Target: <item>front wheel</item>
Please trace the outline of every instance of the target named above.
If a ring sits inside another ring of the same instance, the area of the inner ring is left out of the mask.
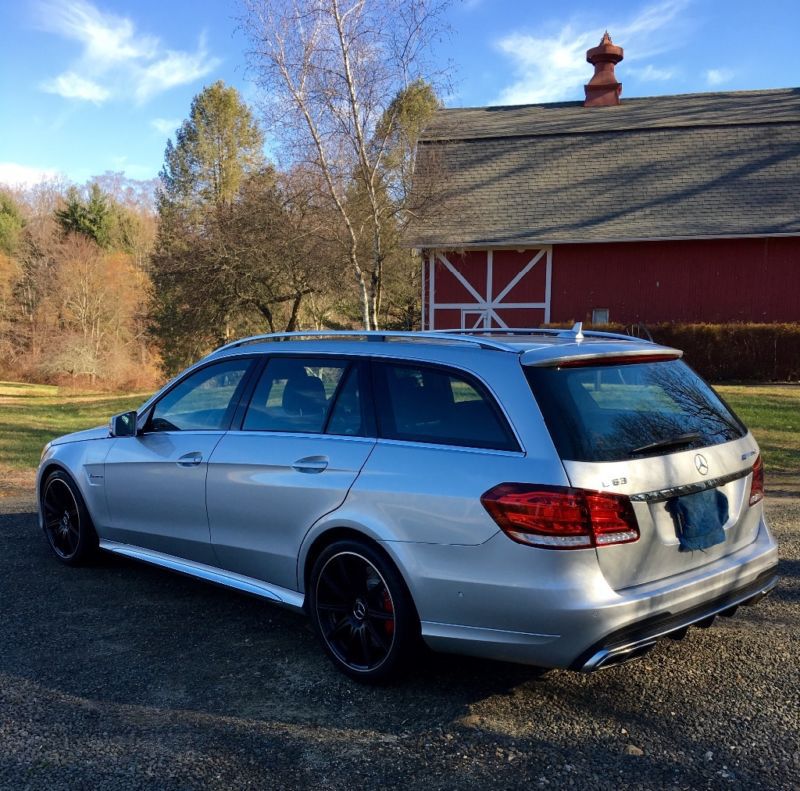
[[[382,553],[365,543],[353,540],[337,541],[324,550],[314,564],[309,585],[309,607],[314,627],[328,655],[339,669],[356,680],[373,683],[385,681],[399,674],[419,642],[419,623],[412,599],[397,569]]]
[[[44,531],[51,548],[58,559],[69,565],[78,565],[90,558],[97,550],[98,540],[87,509],[76,484],[65,472],[57,471],[48,476],[42,488],[41,501]]]

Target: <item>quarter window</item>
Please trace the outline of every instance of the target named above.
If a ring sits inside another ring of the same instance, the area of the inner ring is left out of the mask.
[[[390,364],[386,363],[377,367],[378,404],[381,436],[385,438],[421,442],[503,450],[519,450],[515,440],[488,393],[475,380],[444,369]]]
[[[323,433],[337,391],[347,372],[348,365],[346,361],[326,361],[286,357],[273,357],[269,361],[260,378],[247,411],[243,425],[243,430],[306,433]]]
[[[251,359],[236,359],[210,365],[190,375],[167,393],[156,403],[148,424],[148,431],[226,430],[236,406],[245,375],[251,363]]]

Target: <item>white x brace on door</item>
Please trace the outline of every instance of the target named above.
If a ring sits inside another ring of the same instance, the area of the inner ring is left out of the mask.
[[[516,325],[511,317],[515,312],[536,309],[542,309],[545,324],[550,321],[551,284],[552,272],[552,247],[544,247],[529,251],[532,255],[505,284],[495,293],[496,286],[493,269],[493,250],[486,251],[486,270],[485,293],[471,283],[444,252],[429,252],[427,267],[427,278],[423,278],[423,302],[427,308],[424,329],[437,329],[436,310],[460,311],[460,329],[497,328],[519,329],[530,325],[523,321],[521,325]],[[510,302],[505,299],[536,266],[545,266],[544,291],[541,301]],[[473,299],[468,302],[437,301],[437,290],[436,262],[440,263],[446,270],[466,291]],[[524,311],[518,315],[525,316]]]

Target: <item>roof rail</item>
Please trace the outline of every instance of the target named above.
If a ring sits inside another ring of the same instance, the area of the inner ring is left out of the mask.
[[[595,337],[624,340],[634,340],[642,342],[654,342],[647,339],[625,334],[583,329],[582,322],[577,322],[571,329],[547,328],[528,328],[520,329],[502,328],[476,329],[448,330],[443,331],[451,334],[464,335],[480,335],[485,336],[502,335],[519,336],[542,335],[559,337],[567,339],[572,339],[579,342],[586,337]],[[434,330],[428,332],[437,333],[440,331]]]
[[[457,332],[423,331],[372,331],[350,330],[325,330],[321,331],[302,331],[260,334],[242,338],[224,345],[214,350],[211,354],[253,343],[290,340],[312,340],[346,338],[379,342],[395,339],[415,341],[440,341],[467,344],[481,348],[505,351],[519,351],[508,344],[483,337],[465,337]]]

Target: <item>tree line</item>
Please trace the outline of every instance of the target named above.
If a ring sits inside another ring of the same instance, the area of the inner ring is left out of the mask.
[[[420,320],[420,264],[403,240],[406,225],[435,198],[433,189],[414,182],[414,155],[419,134],[440,104],[434,85],[440,76],[431,56],[445,4],[436,0],[243,0],[241,22],[250,42],[249,65],[264,98],[259,119],[234,88],[216,81],[193,99],[186,118],[167,143],[162,171],[156,185],[141,185],[109,173],[82,187],[48,183],[27,192],[0,191],[0,374],[37,380],[88,382],[116,387],[148,386],[232,338],[259,332],[348,328],[417,328]]]
[[[50,181],[25,191],[0,189],[0,376],[31,381],[52,381],[144,387],[161,377],[160,364],[155,342],[149,337],[151,288],[148,261],[156,234],[156,218],[147,195],[149,187],[126,180],[121,174],[107,173],[83,188]]]

